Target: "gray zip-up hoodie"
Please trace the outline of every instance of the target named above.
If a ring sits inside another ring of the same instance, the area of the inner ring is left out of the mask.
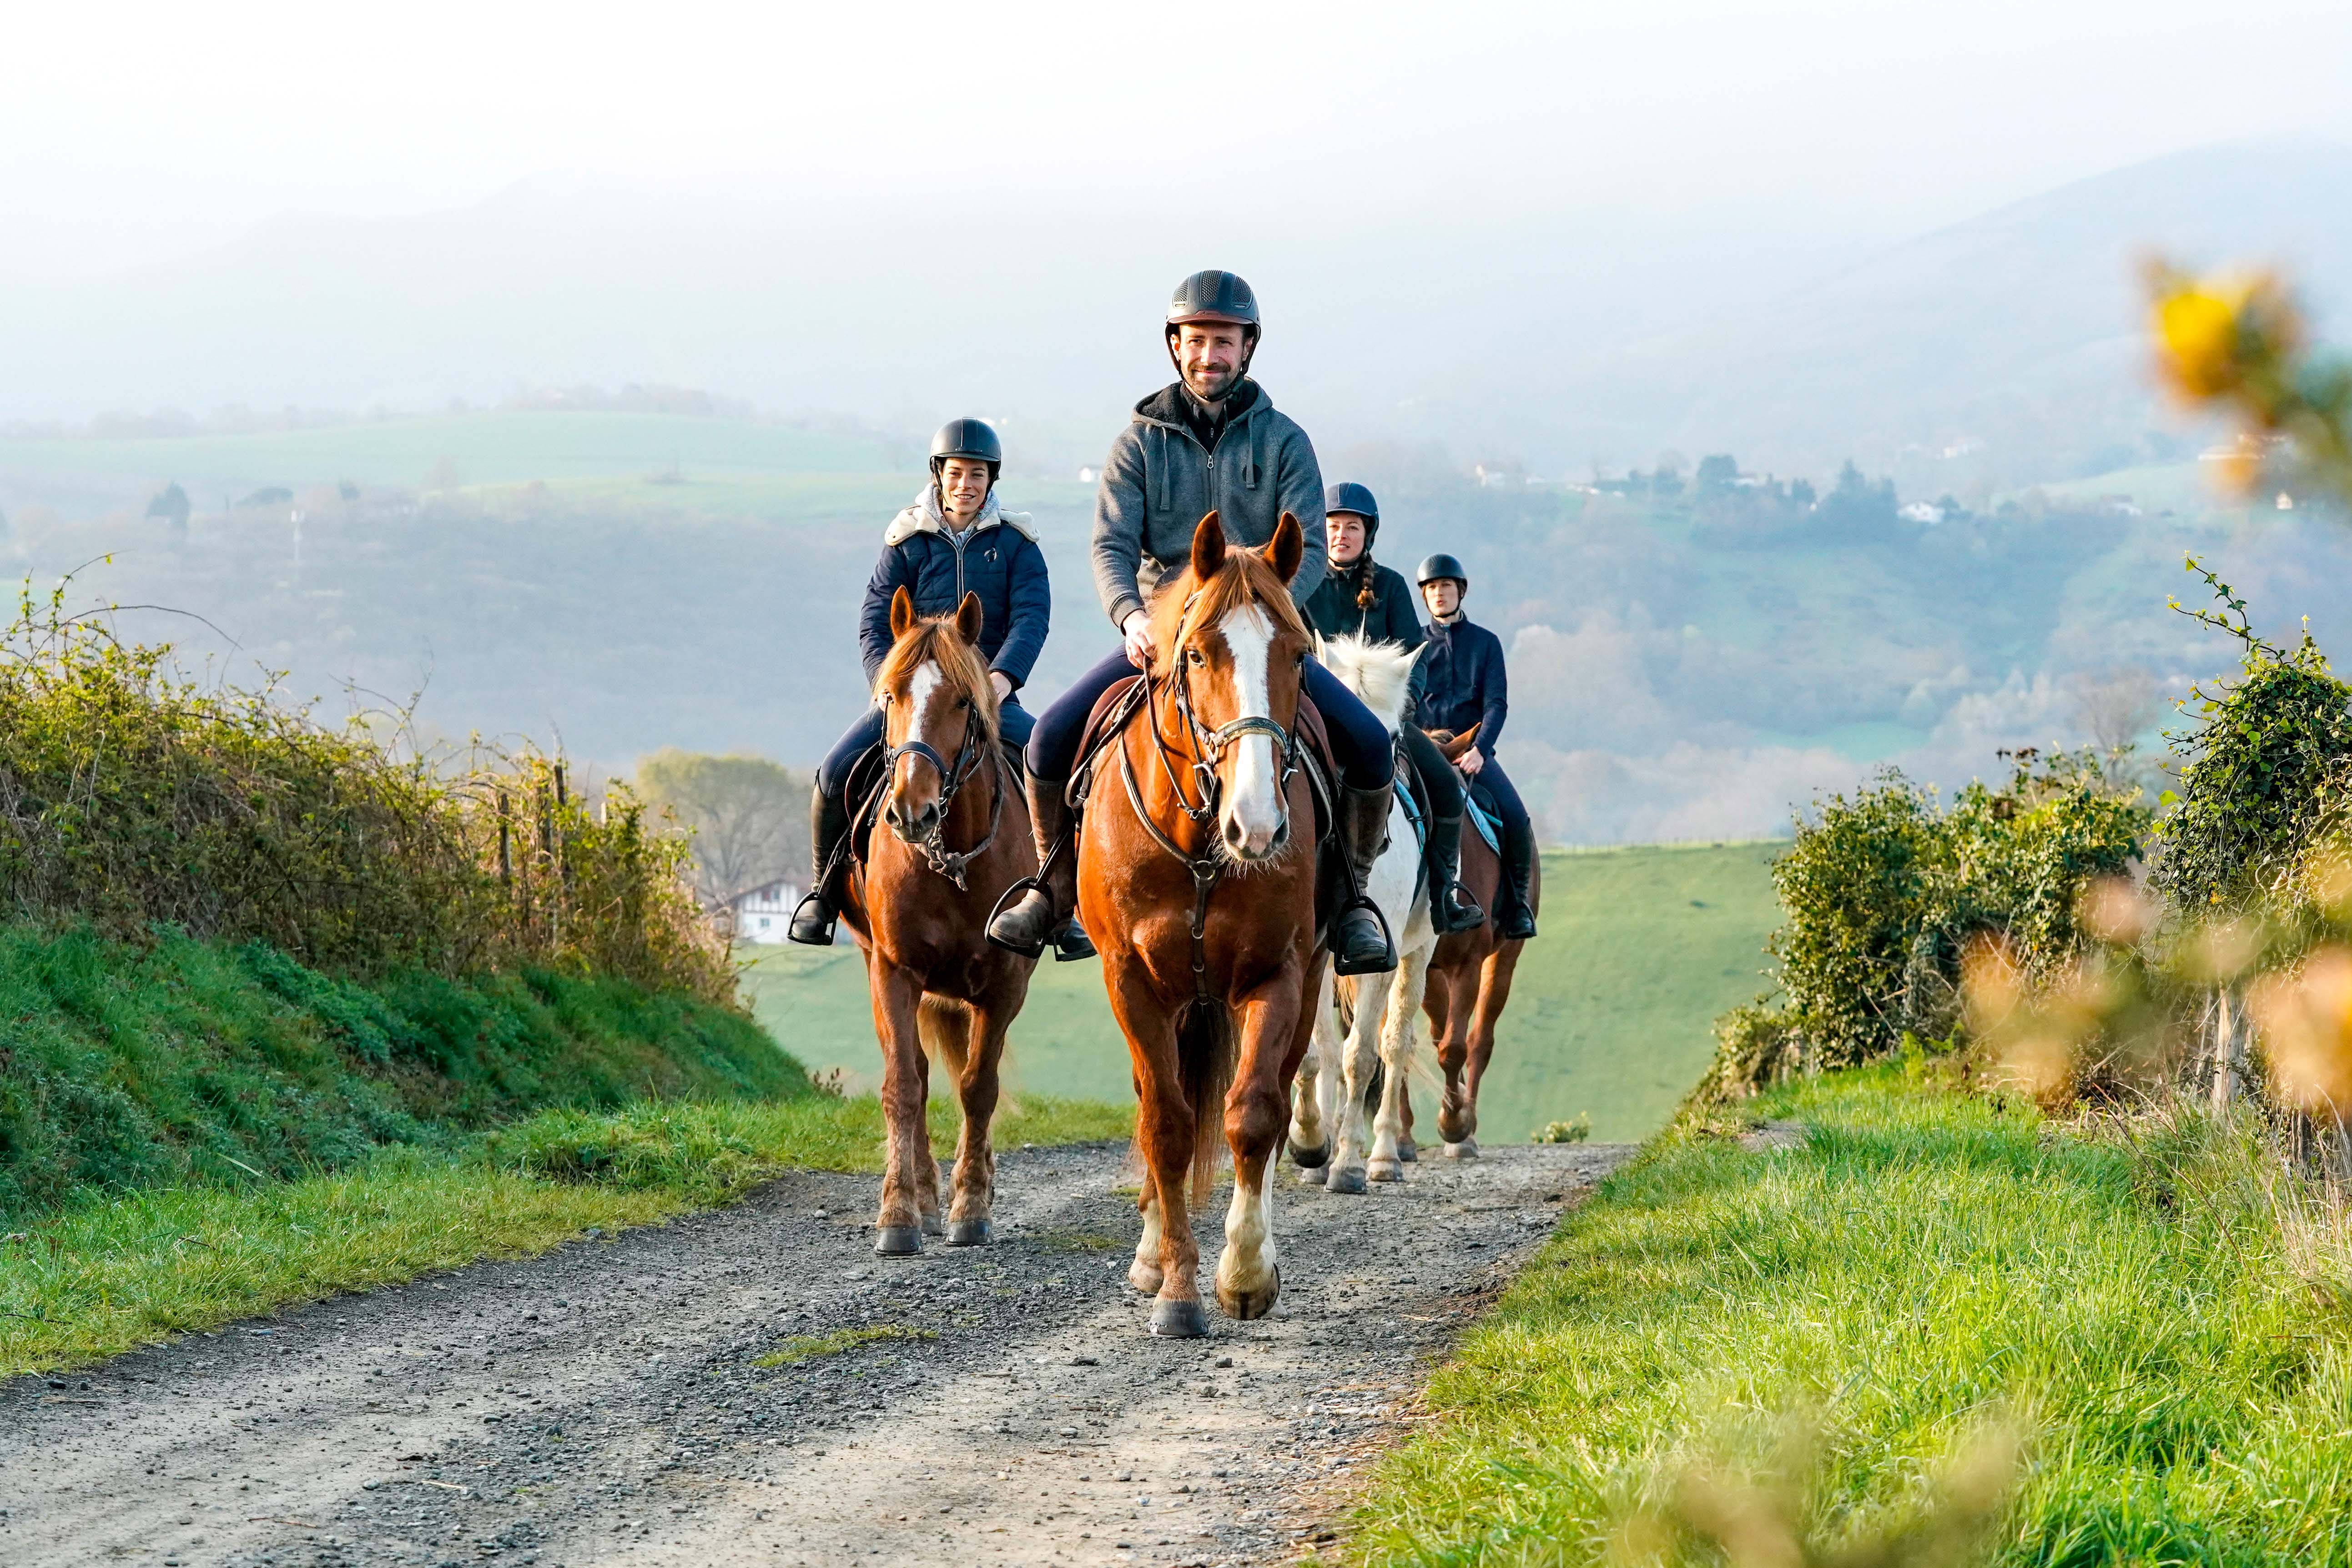
[[[1227,539],[1240,546],[1261,548],[1271,538],[1283,511],[1293,513],[1304,531],[1305,552],[1290,588],[1302,607],[1326,576],[1325,512],[1319,467],[1308,436],[1297,423],[1275,410],[1260,387],[1254,403],[1223,429],[1213,453],[1205,451],[1181,415],[1181,385],[1172,384],[1137,403],[1132,422],[1114,442],[1098,487],[1091,547],[1095,586],[1115,627],[1143,604],[1163,570],[1181,570],[1198,524],[1210,510],[1216,510]]]

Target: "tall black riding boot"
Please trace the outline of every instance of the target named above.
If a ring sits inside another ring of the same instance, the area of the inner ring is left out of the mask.
[[[1384,972],[1396,968],[1399,960],[1384,918],[1364,893],[1374,866],[1388,842],[1388,821],[1393,800],[1392,785],[1364,791],[1343,784],[1339,790],[1337,827],[1341,848],[1349,864],[1349,904],[1336,918],[1330,944],[1334,975],[1342,976]]]
[[[1073,920],[1076,893],[1076,814],[1066,802],[1066,781],[1044,780],[1033,772],[1025,780],[1025,791],[1041,873],[1028,880],[1020,899],[992,916],[986,932],[991,943],[1032,959],[1040,956],[1046,943],[1066,936],[1064,927]]]
[[[846,809],[820,789],[813,791],[811,823],[813,848],[813,873],[810,890],[796,908],[788,927],[787,939],[797,944],[829,946],[834,944],[838,908],[830,888],[841,871],[834,863],[837,851],[850,826]]]
[[[1507,823],[1503,836],[1501,877],[1497,896],[1497,939],[1505,941],[1530,939],[1538,933],[1530,898],[1534,850],[1531,826],[1514,831]]]
[[[1424,862],[1431,899],[1431,915],[1433,931],[1441,936],[1478,927],[1486,918],[1485,912],[1459,881],[1460,840],[1464,823],[1460,813],[1449,817],[1432,814],[1429,823]]]

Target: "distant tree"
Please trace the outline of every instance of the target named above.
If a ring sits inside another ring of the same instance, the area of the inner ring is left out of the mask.
[[[1791,505],[1801,509],[1810,509],[1817,504],[1817,493],[1809,480],[1799,478],[1790,482],[1788,487],[1788,496]]]
[[[716,911],[746,893],[806,868],[809,852],[806,822],[811,780],[771,759],[751,754],[711,755],[688,752],[672,747],[651,754],[639,762],[635,787],[646,800],[670,808],[681,824],[692,830],[696,890],[706,906]]]
[[[2138,740],[2157,723],[2162,710],[2158,682],[2150,672],[2136,665],[2076,674],[2072,682],[2075,719],[2094,744],[2104,779],[2111,789],[2139,781],[2133,756]]]
[[[1892,479],[1881,479],[1874,484],[1850,458],[1843,465],[1831,492],[1818,502],[1815,512],[1826,530],[1851,538],[1879,538],[1890,532],[1896,522],[1897,498]]]
[[[175,528],[186,528],[192,510],[192,505],[184,488],[173,480],[152,497],[145,509],[146,517],[165,519]]]
[[[1694,475],[1694,488],[1696,495],[1703,497],[1726,494],[1738,486],[1738,468],[1736,459],[1731,455],[1716,455],[1702,457]]]
[[[1650,492],[1661,497],[1671,497],[1681,494],[1685,487],[1684,475],[1685,460],[1679,453],[1669,450],[1660,455],[1650,480]]]

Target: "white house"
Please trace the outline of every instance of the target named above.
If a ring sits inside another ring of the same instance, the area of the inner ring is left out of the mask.
[[[783,943],[790,918],[805,890],[792,881],[781,879],[740,894],[730,905],[736,941],[772,946]]]

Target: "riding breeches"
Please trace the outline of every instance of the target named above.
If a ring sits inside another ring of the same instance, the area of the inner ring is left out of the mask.
[[[1391,782],[1392,760],[1389,733],[1380,719],[1320,664],[1310,659],[1306,667],[1305,689],[1323,717],[1336,761],[1346,785],[1360,790],[1377,789]],[[1037,716],[1025,758],[1032,777],[1056,780],[1069,778],[1087,718],[1104,693],[1119,679],[1138,673],[1121,650],[1108,656],[1078,678]]]
[[[1506,848],[1521,864],[1532,852],[1532,831],[1530,818],[1515,787],[1498,763],[1490,757],[1485,761],[1479,773],[1467,782],[1483,789],[1491,799],[1502,821]]]
[[[816,775],[816,789],[840,804],[850,775],[860,758],[884,742],[886,719],[880,708],[869,706],[823,759]],[[1005,738],[1025,748],[1037,720],[1020,706],[1016,695],[1000,704],[999,727]]]

